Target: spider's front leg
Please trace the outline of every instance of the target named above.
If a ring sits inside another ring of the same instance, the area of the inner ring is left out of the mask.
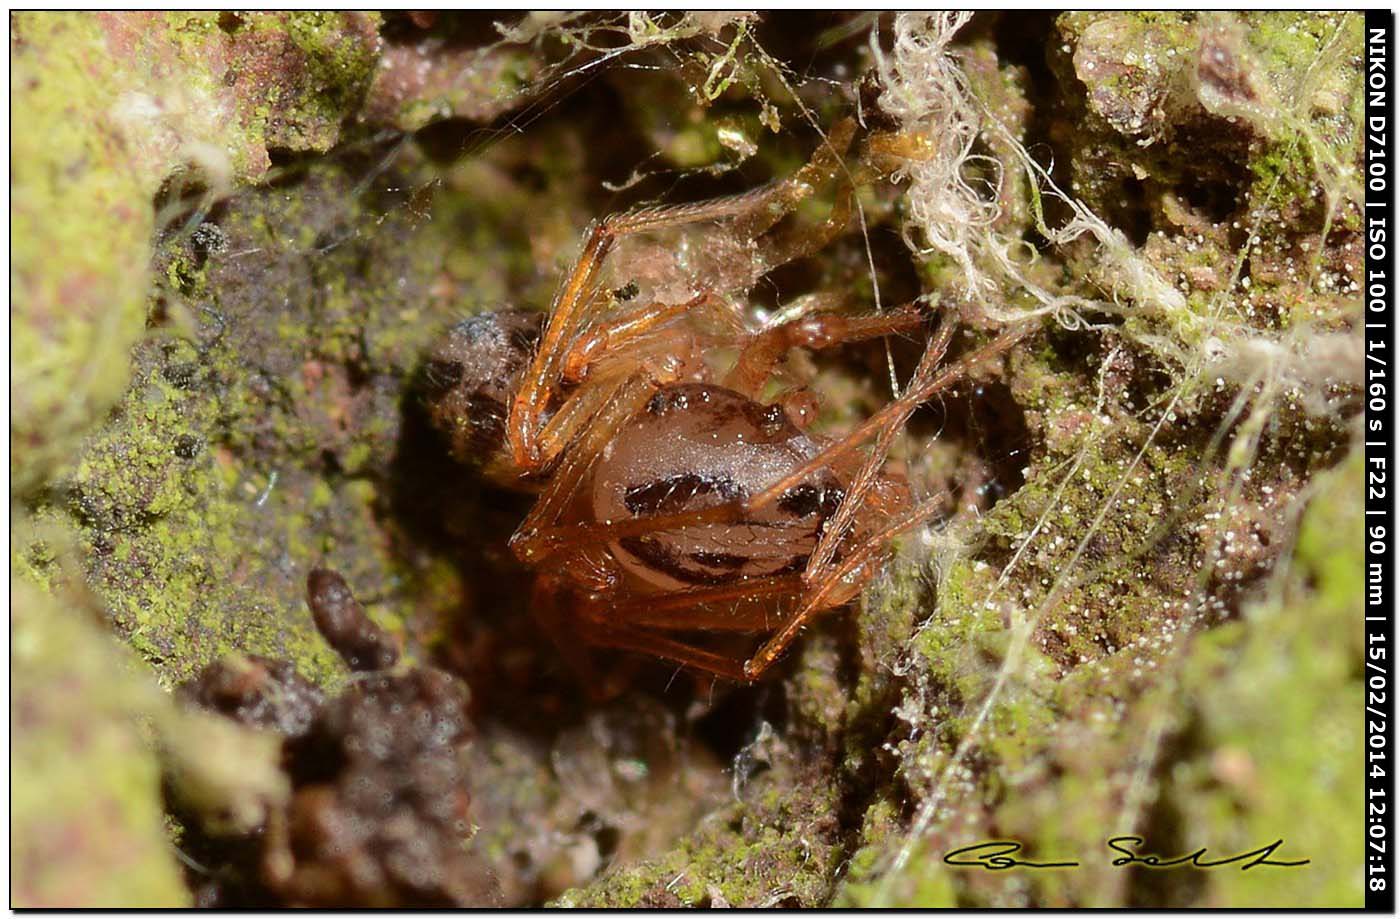
[[[887,312],[857,316],[847,316],[837,313],[819,312],[776,325],[750,336],[745,343],[735,364],[724,379],[724,385],[757,400],[777,366],[790,349],[820,350],[915,330],[922,326],[924,318],[917,306],[909,304]]]
[[[732,500],[699,509],[607,521],[559,524],[560,516],[534,512],[512,541],[523,561],[538,564],[565,545],[583,540],[609,541],[701,525],[742,523],[779,501],[787,493],[825,467],[851,456],[872,439],[889,436],[912,410],[961,377],[967,370],[1000,354],[1031,331],[1029,326],[1007,331],[945,370],[935,371],[936,357],[927,357],[902,395],[843,437],[828,444],[763,490],[744,500]],[[841,506],[862,504],[864,494],[849,490]],[[826,540],[836,541],[835,531],[828,525]],[[932,354],[941,355],[943,346],[933,345]],[[873,480],[864,487],[873,488]]]
[[[595,369],[604,364],[601,374],[633,372],[653,358],[668,356],[677,359],[670,362],[683,364],[688,351],[693,350],[694,338],[679,322],[690,317],[708,317],[734,337],[742,337],[746,332],[741,313],[708,290],[703,290],[688,300],[673,304],[656,302],[594,324],[571,343],[562,362],[561,377],[566,384],[576,384],[595,373]],[[670,382],[673,375],[651,372],[656,383]]]
[[[841,169],[841,157],[853,138],[856,124],[849,118],[838,123],[809,163],[789,178],[747,193],[684,205],[644,208],[615,215],[593,224],[586,232],[581,253],[559,287],[552,302],[547,327],[511,407],[506,431],[511,454],[518,469],[529,474],[542,471],[554,459],[539,437],[548,419],[552,394],[586,358],[569,357],[581,341],[600,314],[611,306],[611,300],[599,289],[603,265],[617,242],[628,236],[719,220],[731,220],[738,238],[756,240]],[[844,228],[850,214],[850,187],[844,187],[828,220],[815,232],[803,231],[763,242],[757,255],[762,274],[821,245]],[[657,325],[676,316],[682,307],[664,307],[654,321]]]
[[[761,210],[785,185],[694,204],[641,209],[609,217],[590,226],[580,255],[558,290],[550,307],[548,325],[512,403],[507,426],[507,435],[512,457],[519,469],[529,474],[545,469],[553,459],[540,442],[540,434],[548,419],[551,396],[566,378],[565,363],[573,346],[586,334],[598,317],[613,301],[600,290],[600,279],[604,262],[618,240],[631,235],[735,217]],[[676,308],[659,305],[663,317]]]
[[[879,472],[893,436],[914,409],[982,363],[1001,354],[1031,331],[1027,325],[1007,331],[948,367],[937,367],[951,339],[951,322],[936,334],[912,379],[902,395],[844,437],[829,444],[763,490],[748,498],[675,513],[658,513],[634,518],[558,525],[559,517],[535,516],[535,525],[518,533],[517,552],[535,564],[571,546],[613,542],[626,538],[704,525],[739,525],[756,517],[819,470],[855,456],[862,446],[874,440],[872,452],[864,456],[837,513],[829,520],[803,574],[804,587],[797,611],[742,668],[745,680],[756,679],[771,666],[815,615],[847,602],[872,573],[882,551],[894,537],[928,520],[944,506],[942,496],[901,511],[892,506],[873,516],[890,522],[864,535],[853,548],[845,541],[857,513],[879,503]],[[839,561],[835,561],[837,545],[847,545]]]
[[[761,609],[757,601],[795,600],[802,586],[796,577],[758,579],[754,584],[630,597],[617,596],[620,573],[608,553],[594,554],[589,546],[580,546],[557,566],[555,573],[542,574],[537,580],[531,606],[533,616],[559,650],[564,660],[596,698],[614,696],[619,686],[611,671],[604,679],[587,650],[587,646],[611,648],[669,660],[689,670],[745,683],[742,657],[728,656],[661,634],[665,630],[710,631],[746,633],[767,631],[784,621],[782,615]],[[744,600],[747,606],[720,612],[706,605]]]
[[[845,501],[828,523],[803,575],[809,589],[798,612],[744,664],[745,675],[751,679],[758,678],[781,656],[815,615],[848,599],[874,572],[867,567],[892,539],[930,520],[943,506],[946,495],[933,496],[892,517],[880,529],[863,537],[859,545],[835,562],[837,548],[850,531],[868,496],[875,492],[879,473],[894,435],[916,408],[978,366],[1006,351],[1033,331],[1034,325],[1024,324],[1004,331],[986,345],[950,365],[938,368],[950,342],[953,324],[947,320],[923,356],[905,392],[849,435],[823,452],[845,452],[853,445],[875,435],[875,444],[855,476]],[[781,481],[754,501],[771,501],[787,486]],[[821,453],[805,465],[812,465],[822,458]],[[786,477],[793,479],[801,469]]]
[[[539,473],[548,465],[551,457],[544,455],[538,443],[539,434],[548,417],[549,402],[558,376],[556,368],[565,336],[583,327],[581,315],[592,300],[597,300],[597,277],[614,240],[605,223],[596,223],[588,229],[582,253],[554,297],[543,337],[512,401],[507,423],[507,442],[515,465],[523,473]]]

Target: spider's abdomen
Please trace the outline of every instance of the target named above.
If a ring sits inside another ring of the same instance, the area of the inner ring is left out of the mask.
[[[539,340],[545,318],[544,313],[521,310],[504,310],[477,315],[460,322],[446,333],[430,354],[422,372],[427,408],[432,423],[446,437],[453,456],[461,462],[488,467],[504,447],[507,417],[524,368],[528,363]]]
[[[686,383],[664,387],[618,434],[602,455],[594,475],[592,511],[599,522],[678,514],[753,497],[820,451],[820,445],[793,424],[779,405],[765,406],[731,390],[706,384]],[[609,545],[615,557],[631,572],[649,584],[668,589],[726,584],[742,579],[801,571],[815,546],[823,525],[845,496],[839,480],[825,467],[787,491],[779,500],[737,523],[700,524],[622,538]]]

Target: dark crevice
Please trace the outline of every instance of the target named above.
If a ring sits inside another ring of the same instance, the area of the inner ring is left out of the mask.
[[[385,11],[380,33],[387,43],[402,44],[429,41],[438,42],[446,49],[483,48],[500,42],[502,37],[497,25],[507,29],[516,25],[524,14],[497,11],[420,11]]]
[[[1124,898],[1127,908],[1178,909],[1199,904],[1209,882],[1209,872],[1199,870],[1166,871],[1134,865],[1127,868],[1128,882]],[[1163,859],[1175,857],[1188,851],[1188,816],[1180,811],[1172,795],[1164,793],[1156,795],[1151,808],[1137,821],[1136,827],[1151,827],[1151,838],[1145,846],[1132,848],[1144,855],[1154,854]],[[1200,725],[1193,720],[1181,730],[1164,738],[1149,781],[1151,786],[1165,790],[1173,787],[1172,774],[1180,762],[1191,760],[1193,751],[1201,750],[1205,741],[1200,735]]]
[[[1223,223],[1231,219],[1239,210],[1241,187],[1235,183],[1220,181],[1195,181],[1184,183],[1176,188],[1176,192],[1192,209],[1201,214],[1212,223]]]

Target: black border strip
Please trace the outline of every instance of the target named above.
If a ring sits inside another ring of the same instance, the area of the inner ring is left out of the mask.
[[[1391,379],[1394,372],[1394,159],[1391,135],[1395,129],[1392,63],[1394,56],[1394,13],[1386,10],[1368,10],[1365,14],[1365,223],[1366,227],[1365,390],[1365,489],[1365,726],[1364,880],[1366,909],[1387,912],[1394,911],[1394,818],[1392,725],[1394,709],[1390,672],[1394,655],[1392,573],[1395,521],[1390,472],[1394,422]]]

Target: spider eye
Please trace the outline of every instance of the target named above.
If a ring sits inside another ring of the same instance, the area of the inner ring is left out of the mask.
[[[760,420],[760,425],[766,434],[773,436],[786,429],[789,423],[788,418],[782,406],[776,403],[764,407]]]

